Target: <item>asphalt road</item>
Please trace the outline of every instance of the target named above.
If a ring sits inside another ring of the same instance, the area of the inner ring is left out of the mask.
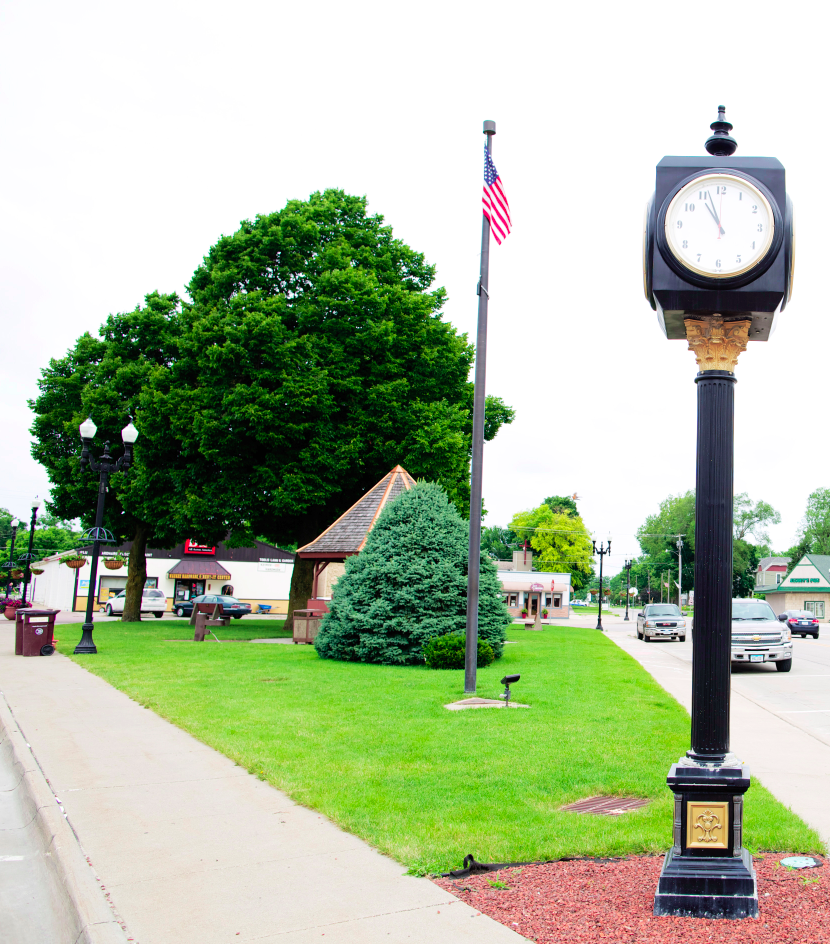
[[[825,627],[818,640],[793,638],[793,666],[789,673],[778,672],[772,663],[757,665],[732,665],[732,692],[740,694],[763,710],[773,714],[830,746],[830,627]],[[633,641],[627,647],[639,660],[653,661],[659,651],[692,667],[692,645],[690,634],[684,643],[661,640],[647,643],[636,639],[636,622],[618,624],[608,622],[609,635],[616,636],[623,633]]]

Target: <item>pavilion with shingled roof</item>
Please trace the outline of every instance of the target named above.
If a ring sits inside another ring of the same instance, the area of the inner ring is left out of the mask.
[[[368,535],[384,507],[415,484],[414,478],[399,464],[320,535],[295,553],[299,558],[314,560],[314,571],[312,597],[307,604],[309,610],[328,611],[325,601],[317,599],[319,577],[329,563],[342,562],[348,557],[358,554],[365,546]]]

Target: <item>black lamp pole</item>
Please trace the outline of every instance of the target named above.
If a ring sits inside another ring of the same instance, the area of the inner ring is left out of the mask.
[[[632,560],[626,560],[624,565],[626,570],[626,607],[624,621],[629,621],[629,609],[630,573],[632,564]]]
[[[14,565],[13,563],[16,537],[19,524],[19,520],[15,517],[11,523],[12,530],[11,535],[11,545],[9,559],[5,566],[9,569],[9,580],[7,586],[7,598],[11,594],[14,582],[10,572]]]
[[[99,473],[99,483],[95,527],[86,532],[85,536],[93,539],[92,559],[85,621],[82,627],[82,637],[75,649],[75,654],[94,654],[98,651],[93,640],[93,612],[97,578],[97,570],[101,543],[113,543],[113,537],[102,527],[109,476],[114,472],[128,470],[132,462],[132,448],[138,433],[131,421],[122,432],[125,453],[117,460],[110,456],[108,440],[104,445],[104,452],[100,460],[96,461],[90,455],[89,448],[96,431],[94,424],[89,418],[80,428],[83,447],[80,466],[82,470],[88,465],[92,471]]]
[[[28,547],[28,551],[25,557],[25,562],[24,579],[22,595],[22,607],[26,608],[27,593],[29,580],[31,575],[30,568],[31,561],[33,557],[33,543],[38,509],[43,502],[37,497],[32,501],[32,514],[30,526],[30,531]]]
[[[593,546],[593,551],[594,555],[599,555],[600,559],[599,591],[598,620],[596,630],[603,631],[601,616],[602,614],[603,580],[603,559],[605,555],[610,554],[611,540],[609,539],[607,543],[607,548],[605,548],[603,542],[601,542],[599,550],[597,549],[596,542],[592,540]]]

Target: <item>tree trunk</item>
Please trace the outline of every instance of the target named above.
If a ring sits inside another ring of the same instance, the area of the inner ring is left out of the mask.
[[[148,525],[139,522],[136,527],[129,558],[125,605],[121,621],[126,622],[139,622],[141,618],[141,605],[144,586],[147,578],[146,559],[146,548],[150,529]]]
[[[293,631],[293,613],[295,609],[305,609],[308,599],[312,596],[314,560],[295,557],[290,590],[288,612],[284,628]]]

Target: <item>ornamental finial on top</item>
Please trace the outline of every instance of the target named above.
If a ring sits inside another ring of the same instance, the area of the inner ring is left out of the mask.
[[[738,145],[736,140],[729,134],[734,126],[725,119],[725,106],[718,106],[718,118],[709,126],[714,133],[705,141],[705,147],[708,153],[714,156],[731,156],[737,149]]]

